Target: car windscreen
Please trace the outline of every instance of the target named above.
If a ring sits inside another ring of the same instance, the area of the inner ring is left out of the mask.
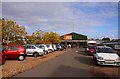
[[[45,45],[49,48],[51,46],[49,45]]]
[[[95,50],[96,46],[90,46],[87,48],[91,49],[89,48],[94,48]]]
[[[8,46],[3,46],[3,50],[8,50]]]
[[[109,48],[97,48],[97,53],[113,53],[114,52],[113,49]]]
[[[57,48],[62,47],[60,45],[56,45]]]
[[[22,46],[26,49],[28,47],[24,45]]]
[[[59,44],[62,46],[64,46],[64,44]]]
[[[35,45],[39,48],[45,49],[44,48],[44,46],[40,45]]]

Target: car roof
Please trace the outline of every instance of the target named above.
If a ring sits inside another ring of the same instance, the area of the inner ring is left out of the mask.
[[[45,44],[48,45],[53,45],[51,44]]]
[[[111,50],[111,47],[107,46],[97,46],[97,48],[110,48]]]

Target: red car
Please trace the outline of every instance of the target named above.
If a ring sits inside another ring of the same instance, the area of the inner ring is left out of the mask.
[[[8,45],[4,45],[3,48],[3,53],[7,54],[6,55],[6,59],[18,59],[19,61],[23,61],[25,59],[26,55],[26,51],[23,46],[15,44],[10,44]]]
[[[96,51],[95,47],[90,47],[89,50],[89,55],[92,55],[93,57],[93,55]]]
[[[6,60],[6,56],[4,52],[2,52],[2,46],[0,46],[0,65],[5,63]]]

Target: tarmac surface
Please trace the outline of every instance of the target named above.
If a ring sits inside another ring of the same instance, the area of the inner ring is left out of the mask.
[[[71,48],[71,50],[69,52],[65,53],[64,54],[46,62],[40,65],[39,65],[32,69],[19,74],[14,76],[15,77],[118,77],[120,73],[119,74],[120,67],[106,66],[96,66],[93,60],[92,61],[92,56],[89,56],[85,51],[84,53],[84,49],[76,48]]]

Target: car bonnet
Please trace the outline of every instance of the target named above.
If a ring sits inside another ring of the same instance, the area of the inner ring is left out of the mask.
[[[119,57],[116,53],[97,53],[97,55],[105,59],[110,59],[114,60]]]

